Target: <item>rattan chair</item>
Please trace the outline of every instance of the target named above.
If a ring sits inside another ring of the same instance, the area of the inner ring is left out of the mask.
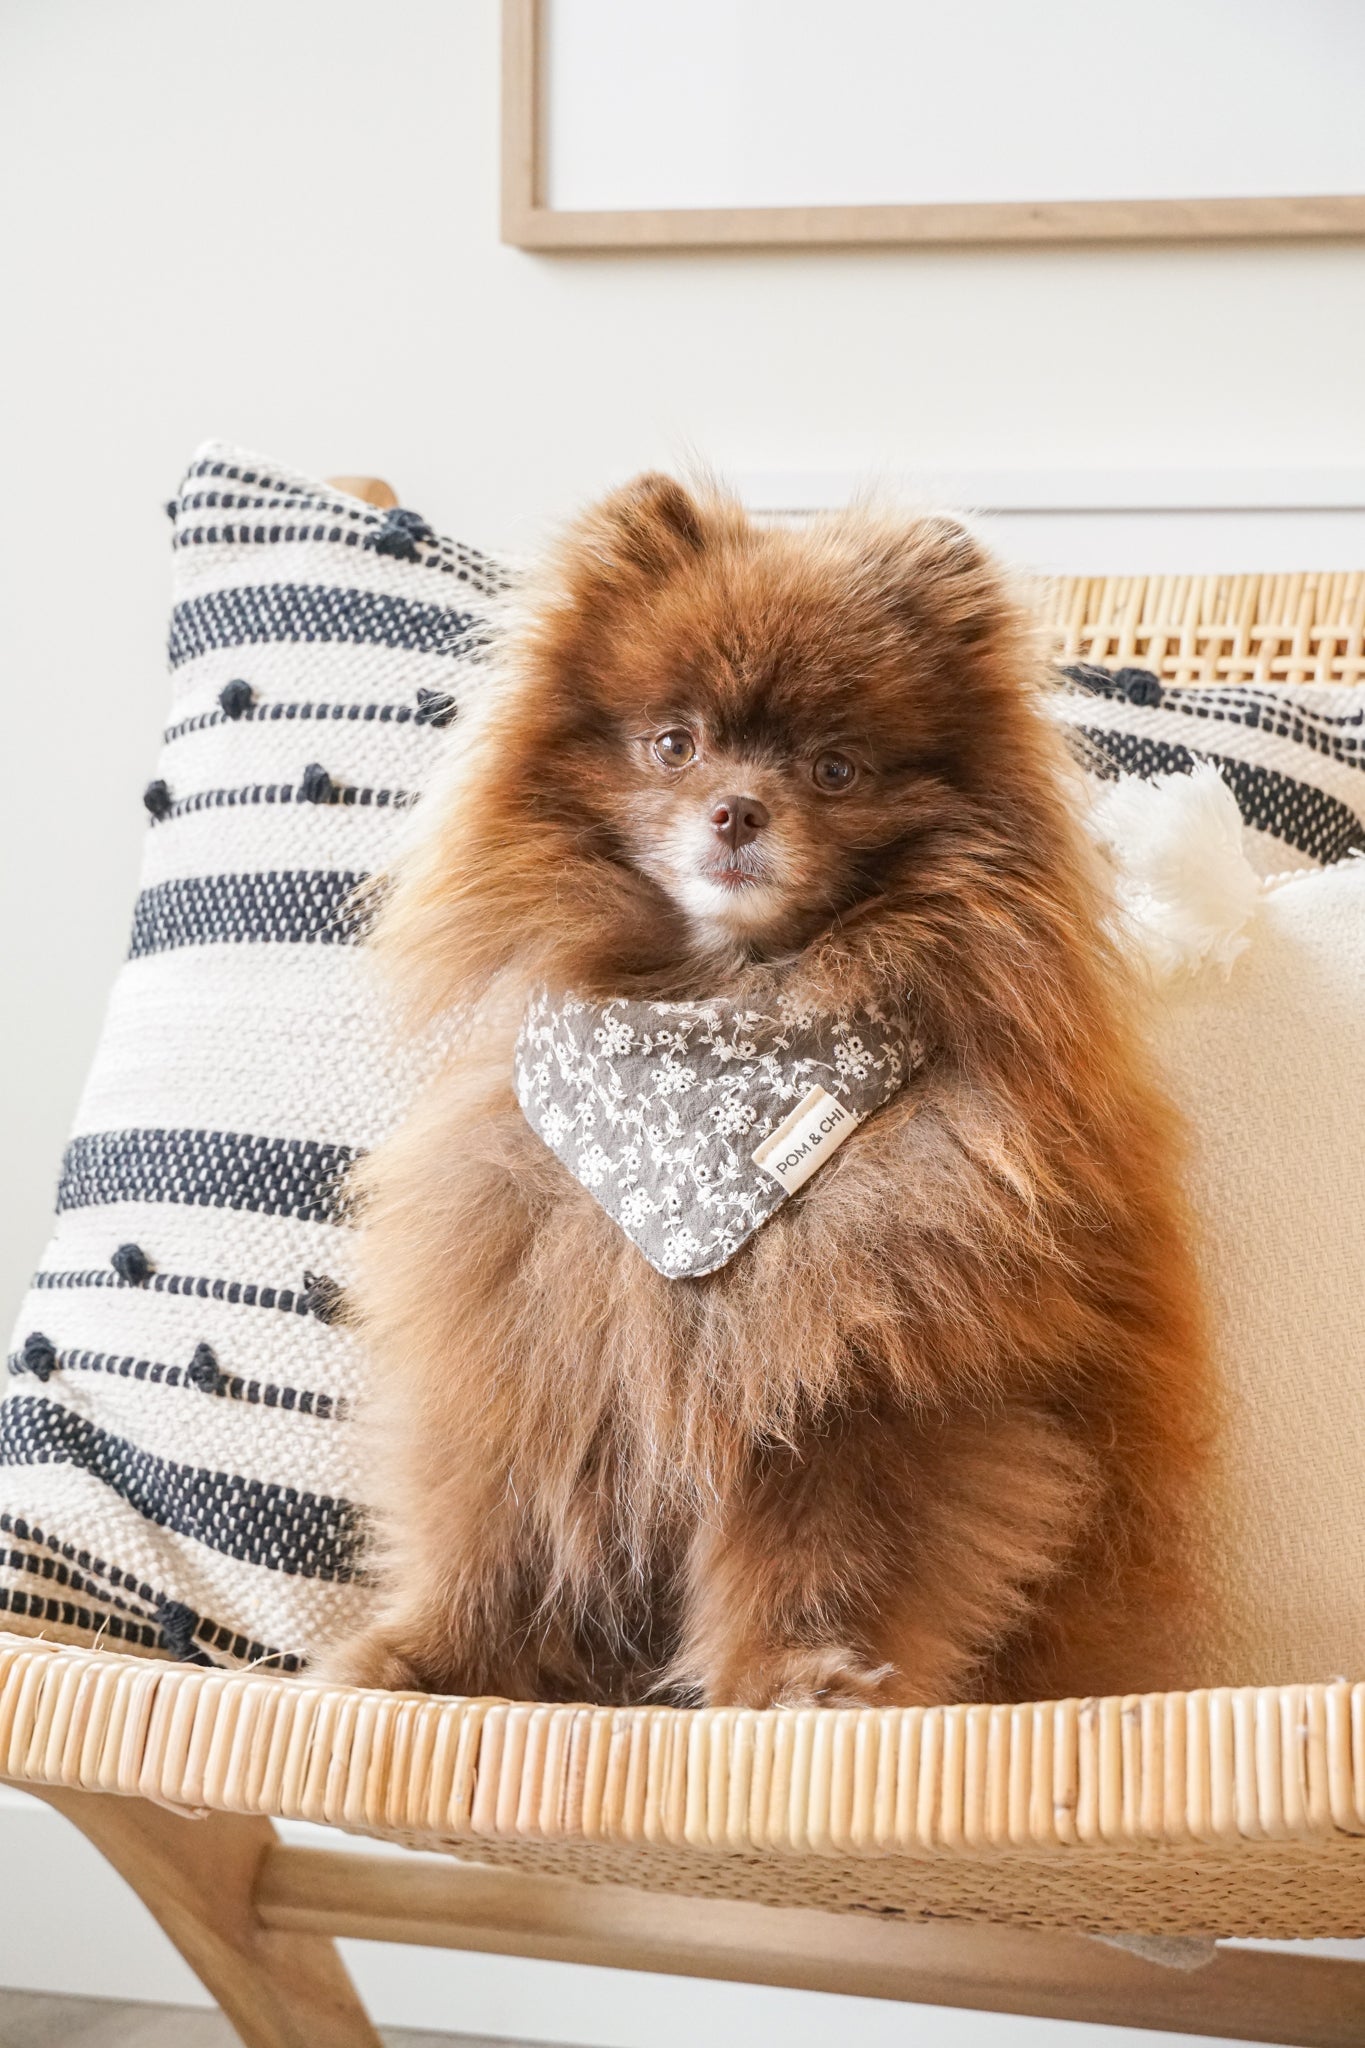
[[[1343,2048],[1365,2041],[1365,1963],[1226,1947],[1201,1970],[1172,1970],[1087,1935],[1365,1936],[1365,1686],[1340,1683],[1003,1706],[874,1711],[605,1709],[366,1693],[252,1671],[232,1674],[10,1634],[0,1637],[0,1774],[62,1810],[127,1877],[252,2048],[378,2048],[330,1937],[348,1935],[1023,2013]],[[1365,684],[1365,574],[1056,580],[1040,592],[1066,659],[1152,668],[1173,685],[1247,679]],[[282,1844],[270,1822],[283,1817],[449,1853],[445,1865]]]

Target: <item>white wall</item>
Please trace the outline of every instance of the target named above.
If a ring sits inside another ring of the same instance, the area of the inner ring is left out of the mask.
[[[221,434],[315,471],[380,471],[427,516],[480,542],[525,545],[547,520],[631,469],[699,454],[722,471],[1333,466],[1365,462],[1359,350],[1365,323],[1365,257],[1356,245],[538,259],[496,241],[497,20],[494,0],[118,0],[4,0],[0,7],[0,185],[8,216],[0,273],[0,401],[6,490],[0,495],[3,910],[9,964],[0,1019],[0,1313],[38,1255],[63,1137],[125,937],[143,828],[140,796],[161,726],[167,529],[160,508],[194,443]],[[739,2021],[744,1993],[715,1991],[706,2012]],[[1077,146],[1122,144],[1087,116]]]

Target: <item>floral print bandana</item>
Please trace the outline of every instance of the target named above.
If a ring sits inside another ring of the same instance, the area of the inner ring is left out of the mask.
[[[866,1117],[885,1104],[922,1062],[923,1050],[888,1019],[870,1010],[848,1018],[815,1015],[779,995],[769,1009],[742,1008],[725,1002],[653,1003],[616,1000],[602,1005],[542,991],[530,1001],[518,1038],[514,1066],[516,1094],[529,1123],[663,1276],[696,1278],[721,1268]]]

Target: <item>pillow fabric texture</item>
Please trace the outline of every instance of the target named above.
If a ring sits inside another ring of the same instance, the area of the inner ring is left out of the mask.
[[[1214,963],[1163,983],[1154,1018],[1159,1069],[1189,1127],[1191,1205],[1198,1219],[1222,1404],[1217,1454],[1191,1533],[1189,1607],[1161,1616],[1158,1648],[1121,1682],[1144,1689],[1219,1684],[1279,1684],[1365,1678],[1365,1159],[1359,1109],[1365,1094],[1365,858],[1268,886],[1241,933],[1246,942],[1226,974]]]
[[[1236,797],[1244,824],[1246,853],[1256,871],[1265,876],[1309,866],[1325,866],[1365,847],[1365,691],[1334,685],[1246,684],[1201,687],[1165,685],[1150,671],[1079,665],[1060,671],[1063,687],[1049,701],[1083,769],[1100,780],[1188,771],[1200,761],[1214,764]]]
[[[55,1230],[19,1316],[0,1419],[0,1623],[213,1662],[267,1661],[293,1669],[311,1646],[353,1624],[365,1595],[359,1556],[364,1462],[354,1407],[361,1371],[356,1340],[332,1320],[347,1261],[341,1176],[395,1116],[404,1085],[346,906],[355,887],[382,864],[479,669],[505,573],[489,557],[436,536],[414,512],[385,511],[214,443],[199,451],[171,505],[175,584],[168,650],[174,698],[155,775],[144,793],[149,828],[129,947],[60,1173]]]
[[[1157,1069],[1186,1123],[1188,1192],[1208,1310],[1219,1412],[1211,1462],[1182,1533],[1182,1590],[1139,1618],[1106,1669],[1067,1674],[1073,1689],[1117,1692],[1365,1678],[1365,1262],[1365,1156],[1354,1111],[1365,1086],[1365,858],[1274,880],[1255,876],[1234,796],[1211,765],[1111,786],[1091,814],[1091,828],[1115,870],[1115,926],[1146,968],[1151,996],[1144,1013]]]

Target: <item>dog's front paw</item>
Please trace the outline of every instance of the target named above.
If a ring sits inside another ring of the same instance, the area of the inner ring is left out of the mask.
[[[760,1708],[774,1706],[877,1706],[920,1704],[900,1674],[890,1663],[872,1667],[849,1646],[834,1645],[811,1648],[797,1648],[765,1654],[740,1668],[712,1693],[709,1704]]]
[[[365,1689],[430,1692],[435,1689],[412,1653],[392,1630],[379,1625],[339,1644],[321,1656],[308,1674],[330,1684]]]

